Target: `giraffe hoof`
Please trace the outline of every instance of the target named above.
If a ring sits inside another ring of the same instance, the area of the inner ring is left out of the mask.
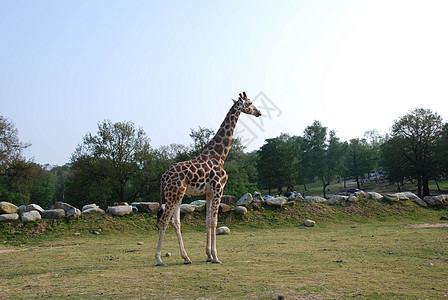
[[[212,262],[212,259],[211,258],[207,258],[206,261],[207,262]]]
[[[158,262],[157,264],[156,262],[156,266],[162,266],[166,265],[162,262]]]
[[[190,260],[185,260],[183,264],[192,264],[192,261]]]
[[[213,260],[210,262],[217,264],[223,264],[218,260]]]

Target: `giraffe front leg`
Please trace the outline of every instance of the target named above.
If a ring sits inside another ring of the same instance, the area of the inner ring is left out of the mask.
[[[211,220],[211,209],[212,195],[207,195],[206,215],[206,235],[207,233],[206,242],[206,253],[207,257],[206,262],[210,262],[212,261],[211,240],[211,229],[212,225]]]
[[[220,191],[215,193],[212,203],[210,211],[210,222],[208,226],[210,228],[211,246],[211,254],[212,258],[211,262],[221,264],[217,256],[216,239],[216,230],[218,218],[218,214],[220,201],[222,193],[222,191]]]
[[[159,222],[160,226],[159,240],[158,243],[155,254],[156,262],[156,266],[163,266],[164,264],[162,261],[161,257],[161,253],[162,245],[165,233],[167,228],[169,224],[169,220],[172,218],[173,214],[173,210],[166,206],[165,210],[162,215]]]

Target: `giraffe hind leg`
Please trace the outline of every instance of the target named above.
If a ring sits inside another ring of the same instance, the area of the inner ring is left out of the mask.
[[[184,260],[184,264],[191,264],[192,262],[188,257],[184,246],[180,228],[180,206],[181,202],[180,201],[174,210],[174,214],[172,219],[172,223],[176,233],[178,240],[180,251],[181,256]]]

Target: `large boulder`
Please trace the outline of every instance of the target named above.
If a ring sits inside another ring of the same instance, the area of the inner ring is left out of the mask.
[[[235,202],[235,196],[231,195],[223,195],[221,198],[221,203],[230,204],[234,204]]]
[[[45,210],[42,207],[36,204],[31,204],[27,205],[24,209],[23,212],[27,212],[32,211],[34,210],[39,212],[40,214]]]
[[[285,205],[287,202],[287,198],[283,196],[277,196],[279,197],[275,197],[267,198],[265,201],[266,205],[271,206],[277,206],[279,207]]]
[[[194,205],[186,204],[181,204],[180,207],[180,213],[182,214],[186,214],[191,213],[195,211],[195,207]]]
[[[139,212],[153,213],[157,213],[160,207],[160,203],[156,202],[134,202],[130,205],[133,206],[137,208]]]
[[[328,200],[322,197],[316,196],[307,196],[306,195],[305,200],[312,202],[319,203],[327,203],[328,201]]]
[[[127,215],[132,213],[132,206],[128,205],[123,205],[119,206],[108,206],[107,211],[109,213],[115,216],[120,216]]]
[[[305,226],[308,227],[314,227],[316,223],[315,221],[308,219],[305,221]]]
[[[411,200],[423,207],[427,207],[428,206],[426,202],[421,199],[415,194],[411,192],[403,192],[401,193],[396,193],[397,197],[398,195],[399,200]]]
[[[336,195],[338,194],[334,195],[328,200],[328,204],[333,206],[336,205],[342,205],[342,204],[347,202],[349,198],[348,196],[340,195]]]
[[[426,196],[422,199],[427,203],[427,205],[433,208],[443,208],[447,203],[447,199],[448,195],[440,195],[436,196]]]
[[[195,207],[195,210],[201,211],[205,209],[206,207],[207,201],[205,200],[197,200],[192,202],[189,204]]]
[[[248,211],[246,207],[244,206],[237,206],[235,209],[235,213],[239,215],[243,215],[247,214]]]
[[[3,201],[1,202],[0,203],[0,214],[14,214],[18,212],[18,207],[15,205],[9,202],[5,202]]]
[[[353,194],[358,200],[367,199],[369,198],[368,194],[364,191],[360,190],[361,191],[357,191]]]
[[[262,196],[260,192],[256,191],[255,191],[253,195],[253,203],[258,204],[256,205],[263,206],[265,203],[265,201]]]
[[[228,212],[231,210],[230,206],[224,203],[220,203],[219,206],[219,213],[223,213]]]
[[[63,202],[56,202],[53,207],[55,209],[63,209],[66,213],[68,216],[68,211],[74,209],[75,209],[75,207],[67,203]]]
[[[224,226],[220,227],[219,227],[216,232],[217,235],[228,234],[230,233],[230,229],[228,227]]]
[[[14,222],[14,221],[18,220],[19,216],[17,213],[12,213],[10,214],[1,214],[0,217],[0,223]]]
[[[23,223],[26,223],[36,221],[41,219],[41,217],[40,213],[36,210],[31,210],[33,211],[23,212],[21,215],[21,219]]]
[[[369,199],[376,200],[374,201],[379,201],[381,202],[383,200],[384,196],[376,192],[367,192],[368,198]]]
[[[399,200],[399,196],[398,198],[397,194],[384,194],[382,199],[380,201],[384,202],[393,203],[398,202]]]
[[[51,210],[46,210],[41,213],[42,218],[47,219],[56,219],[61,218],[65,216],[65,211],[62,209],[49,209]]]
[[[97,206],[95,207],[88,208],[82,211],[82,214],[104,214],[105,212],[104,210]]]
[[[251,194],[249,193],[247,193],[241,197],[236,204],[238,206],[248,206],[253,202],[253,198]]]
[[[302,193],[295,193],[295,196],[294,201],[305,201],[305,198],[300,194]]]
[[[67,212],[66,210],[66,216],[70,218],[76,218],[80,216],[81,215],[81,211],[77,208],[73,207],[73,208],[68,210]]]

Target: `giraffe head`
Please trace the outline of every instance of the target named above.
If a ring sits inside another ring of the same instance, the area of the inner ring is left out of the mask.
[[[245,92],[244,91],[242,95],[240,92],[238,100],[233,100],[236,106],[237,110],[247,114],[256,116],[257,117],[261,116],[261,112],[255,107],[247,96]]]

